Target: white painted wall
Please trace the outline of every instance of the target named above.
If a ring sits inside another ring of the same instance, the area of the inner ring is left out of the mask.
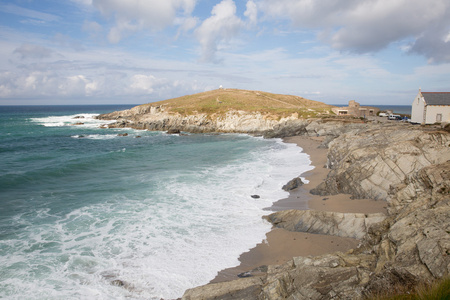
[[[427,106],[427,111],[426,124],[433,124],[437,122],[437,115],[440,114],[442,115],[442,121],[440,122],[450,122],[450,106],[446,105],[447,106],[442,105],[440,106]]]
[[[412,104],[411,121],[413,123],[419,123],[419,124],[423,123],[424,117],[424,109],[425,103],[423,98],[420,92],[419,92],[415,98]]]

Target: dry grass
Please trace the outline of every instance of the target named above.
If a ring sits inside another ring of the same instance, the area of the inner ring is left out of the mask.
[[[412,289],[399,285],[395,289],[386,291],[381,295],[370,297],[367,299],[376,300],[433,300],[450,299],[450,277],[431,283],[423,283],[418,285]]]
[[[324,115],[332,114],[330,105],[296,96],[288,95],[273,94],[264,92],[233,89],[219,89],[215,90],[181,97],[147,104],[143,104],[146,106],[150,105],[157,106],[163,105],[167,111],[184,115],[189,115],[197,113],[204,113],[209,115],[222,114],[232,110],[237,110],[249,112],[259,112],[263,114],[270,115],[274,118],[278,118],[294,114],[298,114],[299,118],[314,117]]]

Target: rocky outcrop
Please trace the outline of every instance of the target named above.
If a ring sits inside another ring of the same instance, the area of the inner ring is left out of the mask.
[[[337,254],[314,257],[298,257],[281,266],[270,266],[265,276],[245,278],[234,281],[207,285],[203,287],[186,291],[182,299],[188,300],[201,299],[334,299],[356,299],[362,296],[363,291],[362,286],[368,282],[370,274],[366,269],[375,263],[375,257],[370,255],[359,255],[336,253]]]
[[[390,210],[398,210],[402,208],[404,203],[417,199],[417,193],[422,189],[429,191],[431,185],[424,182],[414,184],[410,181],[417,181],[413,178],[425,167],[440,165],[450,160],[449,146],[450,142],[450,135],[443,131],[423,131],[411,126],[373,126],[362,131],[358,129],[351,130],[341,135],[329,144],[328,159],[327,165],[332,170],[326,180],[311,192],[322,195],[343,193],[351,194],[356,198],[365,198],[389,200]],[[404,185],[409,185],[408,189],[404,190]]]
[[[356,299],[401,285],[406,288],[412,288],[420,282],[448,276],[450,269],[450,133],[439,128],[425,127],[395,123],[383,124],[367,123],[357,119],[300,119],[294,115],[283,118],[275,118],[267,114],[232,110],[222,114],[205,114],[199,113],[188,116],[166,111],[164,105],[151,107],[147,105],[98,117],[102,119],[113,119],[118,122],[109,126],[177,132],[242,132],[273,137],[284,137],[296,135],[321,136],[325,138],[321,146],[329,149],[327,167],[331,170],[326,180],[311,192],[322,195],[343,193],[352,195],[355,199],[368,198],[386,201],[388,205],[388,215],[343,213],[293,210],[277,212],[266,217],[273,225],[289,230],[357,238],[361,240],[359,247],[346,253],[337,253],[314,257],[297,257],[282,266],[270,266],[260,275],[200,287],[185,291],[184,299]]]
[[[282,187],[282,189],[286,191],[290,191],[295,189],[303,185],[304,184],[300,177],[296,177],[288,182],[287,184]]]
[[[325,182],[320,185],[313,191],[322,195],[349,193],[356,197],[371,198],[388,201],[388,215],[374,214],[350,214],[329,212],[288,210],[277,212],[266,217],[274,225],[288,230],[359,238],[361,242],[358,248],[345,253],[337,253],[314,257],[297,257],[282,266],[270,266],[264,275],[200,287],[186,291],[184,299],[356,299],[401,287],[406,290],[412,290],[418,283],[448,276],[450,269],[450,134],[444,131],[404,125],[350,124],[339,125],[321,120],[304,122],[288,121],[289,128],[275,128],[280,135],[293,133],[311,136],[316,135],[326,136],[323,146],[329,148],[327,165],[331,170]]]
[[[272,130],[275,126],[294,120],[298,120],[295,115],[278,119],[269,114],[263,114],[259,112],[250,112],[235,110],[231,110],[222,114],[211,114],[199,113],[188,115],[184,115],[166,111],[164,106],[150,106],[138,106],[128,110],[110,113],[97,116],[98,119],[111,120],[116,120],[116,122],[108,125],[111,128],[117,128],[128,127],[138,129],[157,131],[166,131],[175,130],[195,133],[214,132],[248,133],[262,135],[264,132]]]
[[[347,132],[356,130],[357,131],[363,131],[373,124],[366,124],[363,120],[357,119],[322,118],[320,119],[310,119],[304,120],[300,119],[294,120],[287,120],[278,124],[271,129],[264,132],[264,137],[269,138],[281,138],[298,135],[315,136],[322,136],[326,137],[324,145],[326,145],[337,137]]]
[[[362,239],[367,233],[371,225],[384,221],[386,217],[384,214],[372,214],[350,213],[344,213],[308,210],[304,211],[300,210],[287,210],[283,211],[277,212],[265,217],[269,221],[275,226],[277,227],[286,229],[290,231],[329,235]]]

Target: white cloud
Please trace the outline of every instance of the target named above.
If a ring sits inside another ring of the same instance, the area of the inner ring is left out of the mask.
[[[167,84],[167,80],[163,79],[159,79],[152,75],[135,74],[137,75],[133,75],[130,79],[131,84],[130,85],[130,92],[134,94],[136,93],[140,93],[151,94],[156,90],[154,89],[163,85]]]
[[[248,19],[250,25],[256,25],[258,20],[258,13],[257,6],[254,1],[251,0],[247,2],[246,6],[246,10],[244,14]]]
[[[445,36],[444,36],[443,40],[445,43],[449,43],[450,41],[450,32],[447,32],[449,33]]]
[[[39,45],[29,44],[22,44],[20,47],[16,48],[13,52],[14,54],[18,54],[22,60],[27,59],[39,59],[48,58],[52,56],[53,51],[49,49]]]
[[[244,24],[240,18],[236,16],[236,6],[233,0],[224,0],[212,8],[211,16],[203,22],[199,28],[195,32],[202,49],[202,61],[207,61],[205,62],[213,61],[219,43],[224,42],[228,42],[237,35],[239,31]]]
[[[450,49],[443,45],[442,36],[450,29],[450,2],[446,0],[349,0],[345,1],[331,0],[314,1],[310,0],[281,0],[277,1],[261,0],[258,4],[267,17],[279,19],[284,18],[291,20],[292,24],[299,27],[314,28],[321,30],[319,38],[328,43],[336,50],[347,50],[362,53],[377,51],[386,47],[393,42],[413,37],[415,40],[410,51],[424,55],[432,60],[441,62],[450,61],[450,57],[446,54]]]
[[[149,0],[145,1],[137,0],[118,1],[112,0],[92,0],[92,5],[97,8],[100,12],[106,16],[113,16],[115,20],[115,26],[110,31],[108,37],[111,43],[115,43],[119,42],[123,36],[131,32],[144,29],[155,31],[161,30],[167,27],[175,24],[177,19],[182,18],[189,18],[196,4],[197,0]]]
[[[205,78],[210,81],[211,74],[204,75],[200,72],[195,71],[196,65],[179,61],[154,60],[145,55],[140,57],[112,49],[92,49],[80,53],[70,48],[47,48],[30,44],[16,48],[19,52],[13,53],[14,49],[7,43],[1,41],[0,53],[5,54],[0,59],[0,63],[3,67],[0,71],[0,102],[14,104],[13,99],[37,99],[48,103],[52,101],[84,101],[109,102],[113,101],[135,103],[141,103],[164,99],[204,91],[210,84],[201,79]],[[45,53],[51,53],[50,58]]]

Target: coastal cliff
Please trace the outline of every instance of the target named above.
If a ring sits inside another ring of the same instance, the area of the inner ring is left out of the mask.
[[[129,127],[139,129],[179,132],[236,132],[262,135],[267,138],[297,136],[322,137],[322,142],[319,147],[328,149],[326,166],[330,171],[326,179],[310,192],[317,195],[351,194],[355,201],[363,198],[386,202],[388,214],[343,213],[308,210],[289,210],[276,212],[265,217],[272,225],[292,231],[356,238],[361,241],[358,247],[345,253],[340,252],[318,256],[296,257],[282,265],[275,265],[260,267],[266,271],[250,277],[207,285],[187,290],[182,299],[358,299],[396,289],[412,290],[417,284],[447,277],[450,270],[450,133],[439,126],[424,127],[395,122],[380,123],[376,120],[369,122],[351,118],[343,119],[333,118],[328,105],[298,97],[278,95],[252,91],[232,90],[217,90],[200,94],[135,107],[129,110],[102,115],[97,118],[117,121],[110,127]]]
[[[310,100],[296,96],[273,94],[256,91],[229,89],[222,89],[137,106],[128,110],[115,112],[98,116],[97,119],[117,120],[108,127],[128,127],[136,129],[177,132],[182,131],[194,133],[219,132],[248,133],[260,135],[275,128],[291,121],[303,122],[305,118],[331,115],[331,106],[320,102]]]
[[[265,217],[275,226],[288,230],[357,238],[361,241],[359,247],[344,253],[337,253],[311,257],[295,257],[286,264],[279,266],[269,266],[265,275],[203,286],[186,291],[182,299],[292,299],[358,299],[396,289],[411,290],[420,283],[428,282],[449,276],[450,266],[450,133],[439,128],[426,128],[404,124],[380,124],[348,123],[340,121],[317,120],[304,123],[294,122],[266,133],[271,136],[294,134],[325,137],[321,147],[328,147],[327,167],[331,169],[325,181],[312,191],[322,195],[342,193],[352,194],[354,198],[371,198],[387,202],[388,214],[363,214],[292,210],[277,212]]]

